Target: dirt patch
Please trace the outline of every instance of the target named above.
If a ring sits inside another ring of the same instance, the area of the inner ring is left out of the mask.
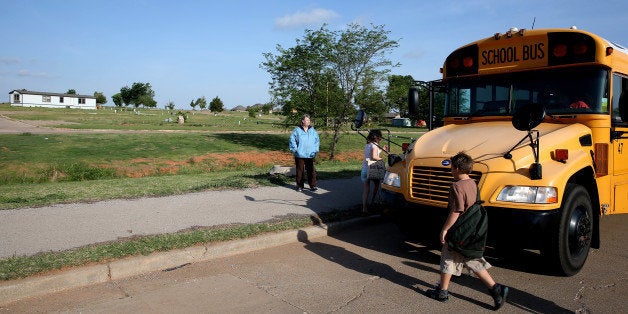
[[[122,161],[114,162],[104,165],[99,165],[99,167],[115,169],[118,175],[135,178],[150,176],[158,174],[177,174],[185,170],[192,170],[205,172],[214,171],[230,168],[230,169],[253,166],[258,167],[277,165],[284,165],[291,166],[294,162],[294,157],[289,153],[281,151],[270,151],[268,152],[249,152],[227,153],[212,153],[199,156],[194,156],[184,160],[167,160],[155,158],[138,158],[127,161]],[[348,152],[336,154],[335,159],[339,161],[345,162],[353,160],[360,160],[362,157],[362,152]],[[327,153],[321,153],[319,159],[328,159],[329,157]]]

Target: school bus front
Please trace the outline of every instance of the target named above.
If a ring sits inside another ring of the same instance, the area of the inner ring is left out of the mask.
[[[628,103],[628,55],[625,49],[586,32],[568,29],[552,29],[528,31],[511,31],[478,41],[454,51],[447,59],[443,68],[446,94],[444,126],[428,132],[413,143],[408,151],[398,157],[381,185],[390,209],[398,216],[403,228],[412,228],[411,218],[429,211],[445,216],[449,188],[451,181],[449,158],[462,150],[473,157],[476,162],[471,176],[478,182],[485,205],[489,211],[490,229],[489,236],[498,247],[509,249],[513,247],[539,249],[551,264],[563,274],[572,275],[579,271],[586,260],[590,247],[599,247],[599,220],[602,215],[627,212],[628,182],[627,159],[623,149],[628,129]]]

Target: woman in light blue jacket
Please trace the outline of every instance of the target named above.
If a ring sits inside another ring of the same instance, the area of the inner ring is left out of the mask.
[[[301,117],[301,126],[295,128],[292,132],[289,141],[289,148],[295,158],[297,191],[302,191],[304,187],[304,180],[303,176],[305,170],[307,177],[310,190],[315,191],[317,190],[316,183],[316,172],[314,168],[314,159],[319,151],[320,142],[318,134],[314,128],[310,126],[310,116],[306,114]]]

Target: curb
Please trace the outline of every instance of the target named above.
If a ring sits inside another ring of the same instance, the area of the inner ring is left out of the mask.
[[[175,269],[186,264],[202,262],[296,242],[301,242],[320,237],[335,234],[345,229],[364,223],[376,220],[380,216],[372,216],[361,218],[355,218],[350,220],[328,224],[323,224],[300,229],[267,234],[249,238],[209,244],[164,252],[158,252],[145,256],[134,256],[96,265],[74,267],[67,270],[4,282],[0,282],[0,305],[32,297],[90,285],[112,281],[156,271]]]

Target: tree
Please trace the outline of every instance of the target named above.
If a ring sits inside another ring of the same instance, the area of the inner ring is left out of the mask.
[[[389,32],[382,26],[374,26],[370,29],[357,24],[349,24],[344,31],[329,31],[325,25],[318,30],[306,30],[303,39],[297,39],[295,47],[286,49],[277,45],[278,54],[264,53],[266,61],[260,66],[267,70],[271,76],[270,90],[273,96],[282,106],[282,112],[287,115],[285,123],[293,125],[298,124],[298,117],[304,113],[309,113],[315,121],[320,118],[331,121],[329,127],[333,132],[330,150],[330,159],[334,159],[336,149],[343,123],[348,120],[362,104],[356,101],[366,102],[363,104],[382,110],[383,94],[377,86],[384,80],[391,67],[399,66],[387,59],[386,55],[398,46],[397,42],[388,38]]]
[[[382,87],[377,84],[377,82],[371,81],[372,77],[368,76],[369,80],[365,80],[360,84],[364,87],[356,93],[355,99],[356,103],[363,109],[372,117],[381,118],[385,113],[389,112],[388,108],[385,101],[384,94]]]
[[[65,93],[68,94],[75,95],[77,94],[76,90],[72,89],[70,89]]]
[[[107,99],[106,98],[102,92],[94,92],[94,96],[96,99],[96,103],[99,104],[103,104],[107,103]]]
[[[138,103],[144,106],[145,107],[154,108],[157,106],[157,102],[154,100],[152,96],[148,95],[144,94],[146,95],[141,95],[138,100]],[[138,106],[137,104],[136,107]]]
[[[120,93],[123,101],[126,106],[133,104],[136,108],[143,104],[146,107],[156,107],[156,101],[154,101],[154,92],[151,87],[150,83],[136,83],[138,82],[132,84],[130,88],[127,86],[121,88]]]
[[[224,106],[222,100],[217,96],[214,98],[213,98],[209,105],[212,112],[220,112],[224,111]]]
[[[190,106],[194,111],[196,106],[197,105],[195,101],[193,99],[190,104]]]
[[[199,98],[198,98],[195,103],[201,110],[206,108],[207,106],[207,102],[204,96]]]
[[[170,110],[174,110],[175,106],[175,104],[171,101],[170,101],[165,105],[165,109]]]
[[[400,116],[405,117],[408,113],[408,93],[409,89],[414,83],[413,77],[409,75],[405,76],[397,75],[392,75],[388,77],[388,88],[387,86],[385,97],[390,110],[393,110],[399,112]]]
[[[254,106],[250,106],[252,107],[247,108],[248,116],[252,118],[258,117],[257,116],[259,112],[259,107]]]
[[[121,93],[117,93],[112,96],[112,100],[116,106],[121,107],[123,103],[123,99],[122,98]]]
[[[271,111],[273,106],[272,104],[266,104],[262,105],[262,113],[265,114],[270,114]]]

